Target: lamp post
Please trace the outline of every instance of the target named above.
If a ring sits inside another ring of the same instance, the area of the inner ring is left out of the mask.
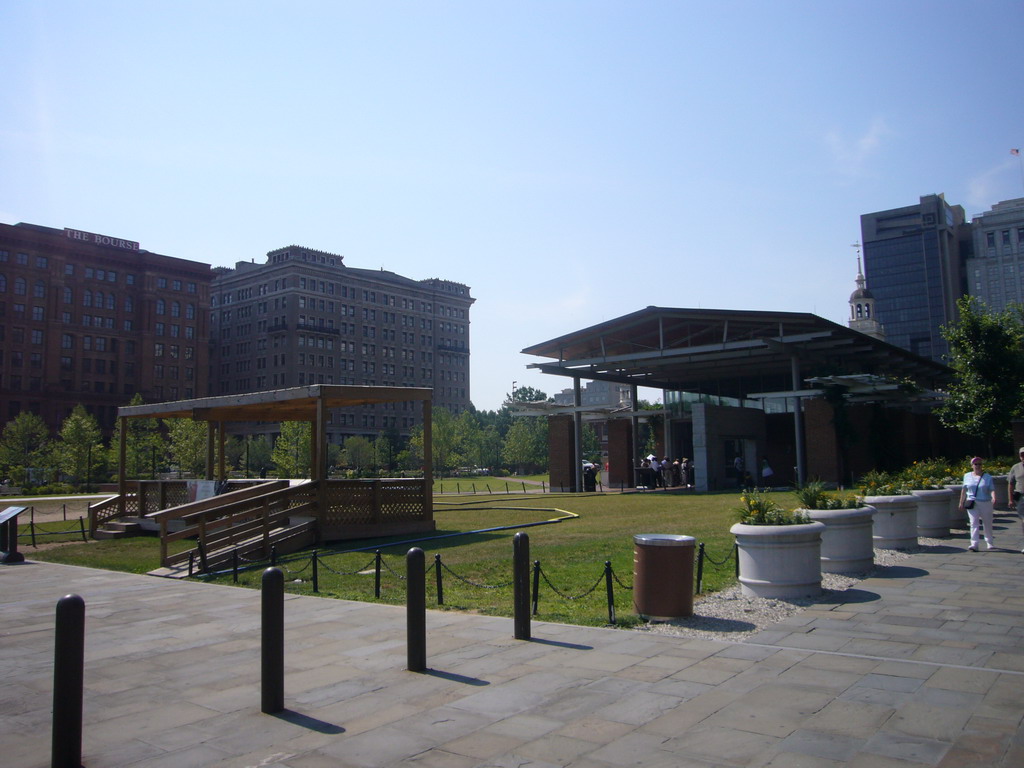
[[[511,399],[514,404],[515,401],[516,389],[517,381],[513,379],[512,386]]]

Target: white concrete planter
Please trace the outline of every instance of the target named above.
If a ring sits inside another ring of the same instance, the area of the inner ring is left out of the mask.
[[[930,538],[949,538],[949,510],[951,491],[947,489],[933,489],[931,490],[912,490],[911,494],[917,499],[917,535]]]
[[[797,510],[804,513],[813,521],[822,522],[826,527],[822,533],[820,559],[822,572],[838,574],[855,574],[867,572],[872,569],[874,564],[873,543],[873,523],[874,507],[865,507],[831,510]]]
[[[1008,505],[1008,475],[992,475],[993,483],[993,494],[994,508],[998,510],[1006,509]]]
[[[825,526],[821,521],[782,526],[734,524],[730,531],[736,538],[739,562],[739,578],[742,593],[748,596],[766,598],[783,598],[820,595],[821,591],[821,566],[820,561],[821,539]]]
[[[875,548],[892,550],[899,549],[909,549],[917,546],[917,498],[911,495],[899,495],[895,496],[864,496],[865,503],[875,508],[873,519],[873,544]]]
[[[952,492],[949,501],[949,527],[953,529],[960,529],[967,530],[969,523],[967,513],[959,509],[959,504],[962,487],[963,488],[962,484],[948,484],[943,487]]]

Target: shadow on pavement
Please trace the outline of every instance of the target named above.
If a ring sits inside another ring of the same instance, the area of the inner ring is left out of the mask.
[[[877,566],[871,578],[893,579],[916,578],[929,575],[929,571],[920,568],[898,565],[890,566]]]

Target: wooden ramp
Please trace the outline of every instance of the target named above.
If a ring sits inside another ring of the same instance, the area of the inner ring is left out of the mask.
[[[310,481],[291,486],[287,481],[271,482],[149,514],[147,519],[158,522],[161,542],[161,566],[150,574],[176,578],[230,568],[235,558],[241,563],[269,558],[273,549],[279,554],[286,554],[313,545],[317,539],[316,500],[317,484]],[[169,552],[174,542],[192,540],[195,545],[173,553]]]

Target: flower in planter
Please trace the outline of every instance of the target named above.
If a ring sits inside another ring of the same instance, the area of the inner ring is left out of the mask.
[[[859,492],[861,496],[887,496],[908,495],[911,488],[903,477],[895,474],[874,470],[863,475],[860,481]]]
[[[829,493],[826,489],[823,481],[818,480],[809,482],[795,492],[799,501],[801,508],[813,510],[830,510],[859,508],[865,506],[863,500],[857,496],[852,494]]]
[[[740,498],[742,506],[737,508],[738,520],[741,524],[752,525],[795,525],[809,522],[808,518],[803,513],[787,510],[766,495],[755,491],[742,494]]]

